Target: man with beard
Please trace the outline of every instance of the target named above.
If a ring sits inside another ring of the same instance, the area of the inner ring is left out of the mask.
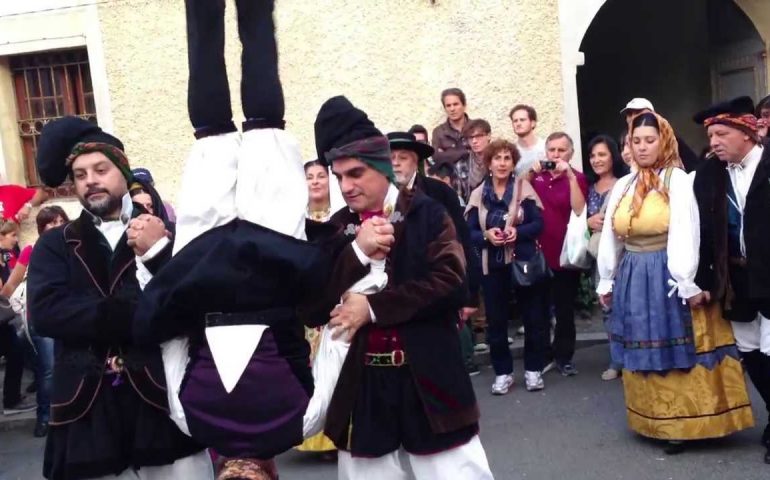
[[[767,213],[770,209],[770,151],[759,143],[757,123],[752,100],[748,97],[741,97],[731,101],[718,104],[696,115],[693,120],[707,128],[712,154],[695,172],[694,191],[700,216],[700,232],[693,232],[694,248],[699,248],[700,260],[695,282],[704,291],[689,300],[693,307],[715,301],[722,305],[725,318],[731,321],[736,345],[741,354],[744,367],[770,412],[770,250],[765,245],[770,234]],[[770,463],[770,424],[763,432],[762,443],[767,449],[764,462]]]
[[[314,123],[318,157],[330,163],[348,207],[334,214],[330,223],[338,225],[351,237],[366,220],[385,217],[393,225],[395,241],[387,256],[386,269],[388,284],[382,291],[366,296],[355,294],[346,295],[343,304],[333,309],[329,325],[347,332],[352,342],[329,407],[325,432],[339,450],[339,479],[404,479],[405,475],[399,463],[398,449],[406,449],[415,478],[492,479],[478,432],[479,412],[472,386],[464,368],[457,332],[458,311],[464,303],[464,256],[451,219],[442,206],[419,191],[396,188],[388,141],[362,111],[353,106],[344,96],[328,99],[322,106]],[[338,301],[335,291],[325,297],[329,310]],[[343,274],[354,267],[342,267],[337,272]]]
[[[154,480],[175,478],[210,479],[213,475],[207,453],[197,444],[181,433],[168,417],[164,372],[158,346],[136,346],[132,339],[132,319],[140,291],[136,276],[138,250],[151,271],[158,268],[172,251],[165,219],[146,215],[140,206],[132,204],[128,192],[133,180],[122,143],[93,124],[76,117],[66,117],[47,124],[43,131],[38,149],[37,165],[42,179],[50,187],[57,187],[71,176],[83,210],[79,218],[66,226],[46,232],[37,243],[30,263],[28,289],[28,312],[37,334],[55,339],[56,362],[54,367],[50,425],[44,460],[44,477],[54,480],[63,479],[108,478]],[[130,242],[126,235],[130,222],[144,234],[142,242]],[[161,200],[149,185],[141,186],[153,194],[155,211],[163,212]]]
[[[418,171],[419,163],[433,154],[433,148],[429,145],[417,141],[412,134],[405,132],[392,132],[387,135],[390,146],[392,163],[397,185],[403,189],[420,191],[442,205],[452,220],[457,236],[457,240],[462,244],[467,267],[466,284],[469,291],[464,305],[460,312],[462,327],[460,331],[461,344],[467,372],[470,376],[478,375],[480,371],[473,359],[473,345],[472,334],[468,321],[478,309],[479,277],[480,267],[477,256],[470,242],[470,232],[457,196],[454,190],[442,182],[425,176]]]

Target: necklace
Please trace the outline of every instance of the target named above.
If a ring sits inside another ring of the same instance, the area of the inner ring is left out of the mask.
[[[329,218],[330,214],[330,206],[324,209],[320,210],[307,210],[307,217],[312,220],[317,222],[321,222],[325,221]]]

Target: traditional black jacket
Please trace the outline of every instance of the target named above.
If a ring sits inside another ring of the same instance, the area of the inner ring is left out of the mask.
[[[114,252],[96,227],[92,216],[84,210],[79,218],[66,226],[46,232],[37,242],[30,262],[28,280],[28,311],[30,319],[38,335],[55,338],[55,356],[51,405],[51,425],[59,425],[77,421],[89,411],[105,378],[106,361],[110,357],[118,355],[125,360],[125,376],[143,401],[162,411],[168,411],[163,367],[158,346],[135,346],[131,336],[133,316],[140,290],[136,276],[136,257],[123,234]],[[170,243],[148,267],[154,268],[167,259],[172,247]]]
[[[770,305],[770,248],[766,245],[770,234],[770,222],[768,216],[770,209],[770,149],[764,147],[762,156],[753,178],[746,200],[743,217],[746,258],[745,266],[741,266],[730,260],[728,252],[728,228],[727,191],[730,180],[724,163],[717,158],[707,160],[698,168],[694,182],[694,191],[700,215],[700,262],[695,281],[700,288],[711,292],[714,298],[725,303],[727,318],[734,321],[753,321],[758,310],[765,308],[762,304]]]
[[[384,290],[367,297],[376,318],[376,325],[368,324],[356,333],[341,372],[328,412],[325,433],[338,445],[346,445],[350,417],[364,370],[364,358],[369,330],[377,327],[396,328],[403,343],[410,370],[424,404],[424,412],[435,433],[451,432],[478,422],[479,412],[472,386],[463,363],[457,331],[458,309],[464,305],[464,256],[452,222],[442,206],[422,193],[402,191],[399,195],[393,219],[395,241],[387,260],[388,284]],[[361,223],[359,215],[344,207],[332,217],[331,222],[342,227],[350,243],[355,239],[355,226]],[[362,273],[360,264],[354,255],[341,255],[335,271]],[[329,311],[343,291],[327,290],[327,306],[320,311]]]
[[[465,305],[471,307],[478,307],[478,296],[481,270],[480,261],[480,255],[473,246],[471,242],[470,230],[464,216],[464,210],[460,204],[458,195],[453,189],[441,181],[426,177],[418,173],[415,179],[414,188],[425,193],[429,197],[442,205],[450,216],[456,231],[458,239],[463,248],[466,261],[466,274],[468,293]]]

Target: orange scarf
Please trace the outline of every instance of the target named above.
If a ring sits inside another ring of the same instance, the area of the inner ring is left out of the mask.
[[[655,190],[659,192],[668,203],[668,192],[658,173],[661,169],[672,167],[682,168],[682,162],[678,150],[678,142],[670,123],[664,118],[656,113],[652,113],[657,117],[659,127],[660,143],[658,160],[652,165],[644,168],[638,165],[638,161],[634,158],[638,166],[637,182],[632,203],[632,218],[638,216],[641,210],[644,199],[650,191]],[[629,120],[629,131],[632,136],[631,126],[636,115]],[[630,143],[633,137],[631,136]]]

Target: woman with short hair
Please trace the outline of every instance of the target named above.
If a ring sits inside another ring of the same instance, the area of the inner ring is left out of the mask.
[[[528,181],[514,176],[514,167],[520,157],[516,146],[506,140],[499,139],[491,142],[483,152],[484,163],[490,172],[482,184],[472,192],[466,211],[466,216],[471,232],[471,241],[482,254],[482,288],[488,323],[488,338],[492,363],[496,376],[491,391],[493,395],[505,395],[513,385],[513,361],[508,343],[508,322],[511,317],[509,307],[513,293],[512,264],[514,260],[530,260],[539,250],[537,239],[543,228],[540,200]],[[524,364],[526,389],[530,391],[541,390],[544,386],[541,375],[548,338],[548,306],[543,281],[530,286],[518,289],[517,294],[525,328]]]

